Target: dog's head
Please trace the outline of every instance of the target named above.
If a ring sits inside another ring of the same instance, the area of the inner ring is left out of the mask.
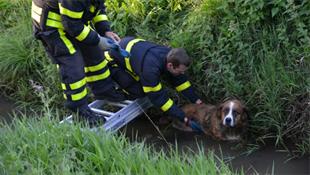
[[[242,102],[236,99],[232,99],[234,100],[228,100],[223,102],[218,108],[218,117],[220,118],[222,125],[233,128],[234,127],[242,127],[247,121],[248,116],[246,107],[242,104]]]

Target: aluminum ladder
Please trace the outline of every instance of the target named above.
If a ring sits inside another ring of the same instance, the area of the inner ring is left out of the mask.
[[[138,116],[143,113],[144,110],[146,110],[152,106],[152,105],[148,98],[144,96],[144,98],[137,99],[133,101],[127,100],[120,102],[112,102],[104,100],[96,100],[93,102],[89,104],[89,106],[93,111],[101,114],[105,116],[106,122],[101,126],[91,128],[89,129],[93,131],[97,131],[101,128],[105,130],[105,131],[114,132],[116,131],[131,121]],[[70,116],[61,121],[60,123],[73,123],[72,116],[71,114]]]

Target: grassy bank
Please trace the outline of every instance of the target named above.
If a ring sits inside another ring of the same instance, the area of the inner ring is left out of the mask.
[[[310,154],[310,118],[310,77],[310,2],[305,0],[295,1],[282,0],[267,2],[259,0],[248,1],[242,0],[231,1],[217,0],[192,0],[188,1],[172,0],[117,0],[107,0],[106,3],[109,17],[112,23],[112,28],[122,36],[134,35],[163,44],[179,47],[184,47],[194,59],[194,63],[190,70],[191,79],[206,102],[211,103],[217,103],[228,96],[235,96],[245,101],[250,113],[250,134],[255,141],[262,141],[266,138],[276,138],[276,145],[285,145],[285,141],[289,140],[296,144],[292,150],[300,154]],[[11,95],[21,103],[30,106],[42,106],[43,102],[40,93],[28,93],[34,91],[28,80],[34,80],[44,87],[44,97],[48,97],[51,106],[61,106],[62,98],[59,86],[58,75],[55,66],[51,65],[45,55],[42,46],[33,39],[31,32],[30,9],[31,0],[1,0],[0,5],[0,16],[2,20],[0,24],[0,87],[5,92]]]
[[[41,120],[18,119],[13,122],[11,126],[5,125],[1,125],[0,140],[0,174],[177,174],[233,174],[225,164],[210,152],[206,154],[203,152],[193,155],[180,153],[179,151],[171,149],[170,153],[158,152],[153,152],[151,148],[144,145],[144,143],[130,143],[122,136],[114,136],[103,132],[95,133],[88,130],[81,129],[81,126],[75,126],[63,124],[61,125],[56,121],[47,117],[39,117]]]

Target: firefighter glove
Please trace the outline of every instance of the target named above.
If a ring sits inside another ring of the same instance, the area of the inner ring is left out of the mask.
[[[111,39],[105,37],[99,36],[100,40],[98,45],[102,50],[117,49],[119,47],[116,42],[115,42]]]

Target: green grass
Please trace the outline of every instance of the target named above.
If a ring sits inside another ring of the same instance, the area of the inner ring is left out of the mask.
[[[293,142],[295,146],[294,151],[304,154],[310,153],[310,143],[309,139],[310,128],[309,124],[310,74],[310,1],[290,1],[282,0],[271,2],[267,2],[259,0],[248,1],[244,0],[229,1],[217,0],[191,0],[187,1],[173,0],[120,0],[116,1],[107,0],[106,4],[109,17],[114,31],[118,32],[120,36],[133,35],[174,47],[184,47],[195,61],[189,70],[190,78],[205,102],[216,104],[227,97],[236,96],[244,101],[250,112],[250,133],[255,143],[264,138],[275,138],[277,145],[285,145],[286,141]],[[0,90],[11,96],[24,106],[39,107],[47,108],[51,106],[61,107],[62,97],[59,82],[57,70],[48,60],[41,44],[32,37],[30,15],[30,0],[1,0],[0,5],[0,39]],[[44,87],[44,93],[28,93],[34,91],[28,80],[32,80]],[[48,98],[49,106],[45,105]]]
[[[143,143],[131,143],[123,136],[112,135],[103,131],[96,133],[82,128],[78,125],[59,124],[57,120],[53,120],[47,117],[38,116],[39,120],[35,119],[16,119],[10,126],[1,124],[0,141],[1,142],[0,149],[0,173],[3,174],[233,174],[225,163],[218,158],[211,152],[206,154],[201,151],[196,154],[182,153],[172,147],[168,154],[163,151],[155,152]]]
[[[2,0],[0,4],[0,16],[4,18],[0,23],[0,30],[5,32],[0,32],[0,75],[1,73],[0,86],[2,92],[17,100],[17,103],[23,106],[30,106],[34,109],[34,105],[43,105],[39,93],[28,93],[31,92],[35,92],[35,90],[30,82],[33,81],[44,87],[45,90],[53,101],[54,104],[59,105],[62,100],[60,88],[53,88],[50,84],[55,84],[55,86],[60,87],[60,84],[56,66],[51,64],[51,63],[44,51],[42,44],[33,37],[31,23],[30,10],[31,0],[20,0],[6,1]],[[55,94],[60,94],[53,98],[52,98]]]

